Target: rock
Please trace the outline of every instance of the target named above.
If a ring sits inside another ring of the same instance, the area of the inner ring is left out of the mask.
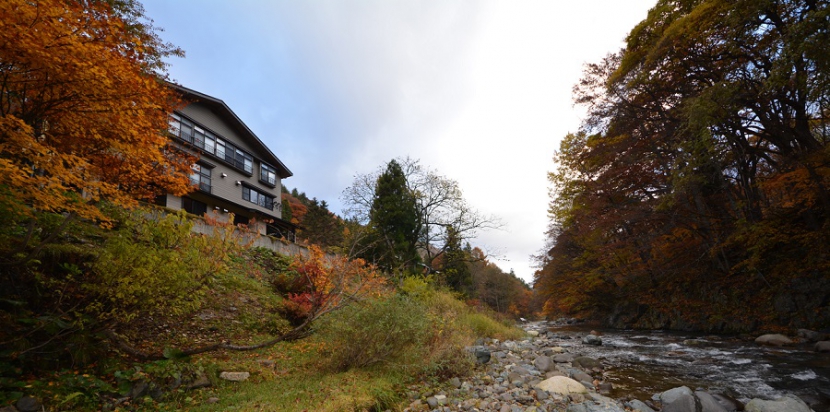
[[[476,362],[479,364],[485,364],[489,362],[491,358],[491,352],[488,350],[484,348],[477,348],[474,352],[474,354],[476,358]]]
[[[703,391],[695,391],[694,394],[698,401],[701,407],[700,412],[731,412],[731,410],[727,410],[723,405],[721,405],[713,395],[707,392]]]
[[[532,330],[531,331],[527,331],[527,334],[532,337],[538,337],[540,332]]]
[[[193,390],[208,387],[210,387],[212,384],[206,375],[202,374],[197,377],[193,382],[187,385],[186,390]]]
[[[581,368],[587,371],[597,369],[602,369],[602,364],[598,360],[588,357],[581,356],[573,359],[573,365],[577,367]]]
[[[250,372],[229,372],[225,371],[220,373],[219,378],[226,380],[235,382],[239,382],[247,380],[250,376]]]
[[[743,411],[745,407],[743,403],[735,399],[730,396],[723,394],[712,394],[716,401],[728,411]]]
[[[810,342],[817,342],[822,340],[824,336],[823,334],[818,332],[806,329],[798,329],[797,336],[806,340]]]
[[[599,384],[598,389],[601,394],[606,395],[610,395],[613,389],[613,387],[612,383],[608,382],[603,382]]]
[[[537,386],[536,393],[536,397],[538,401],[543,401],[549,398],[549,396],[548,392],[542,389],[538,388],[538,384]]]
[[[558,354],[553,357],[553,361],[557,363],[565,363],[572,362],[575,358],[576,357],[572,354],[568,353],[560,353],[562,354]]]
[[[19,412],[37,412],[41,411],[43,407],[40,401],[33,397],[27,396],[19,398],[15,405]]]
[[[437,401],[438,405],[445,406],[443,405],[447,405],[448,402],[447,397],[448,396],[439,394],[440,395],[435,395],[434,398]]]
[[[784,396],[773,401],[757,399],[753,399],[746,405],[745,410],[747,412],[812,412],[812,409],[805,403],[801,400],[793,396]]]
[[[822,342],[817,342],[814,347],[815,351],[820,352],[827,353],[825,352],[830,352],[830,341],[820,341]]]
[[[629,408],[634,412],[656,412],[643,402],[639,400],[633,400],[626,403],[625,406]]]
[[[652,399],[658,400],[665,405],[666,404],[671,403],[678,399],[682,397],[688,396],[693,397],[692,390],[685,386],[680,386],[682,387],[677,387],[658,394],[655,394]]]
[[[548,392],[561,395],[580,394],[588,393],[584,385],[570,378],[562,376],[554,376],[539,383],[536,387]]]
[[[589,375],[583,372],[579,371],[577,372],[572,374],[571,378],[572,378],[577,381],[581,382],[585,382],[589,383],[592,382],[593,378]]]
[[[438,407],[439,405],[438,400],[434,397],[428,397],[426,400],[427,403],[430,409],[434,409]]]
[[[583,338],[582,343],[585,344],[591,345],[598,346],[602,345],[602,339],[597,336],[593,334],[588,334]]]
[[[683,392],[678,392],[675,397],[674,395],[671,401],[667,402],[663,402],[662,412],[700,412],[696,407],[696,398],[690,391],[689,393]]]
[[[539,356],[534,360],[533,364],[535,368],[541,372],[546,372],[553,367],[551,360],[548,356]]]
[[[452,387],[457,389],[461,387],[463,385],[458,377],[453,377],[449,382]]]
[[[127,396],[132,399],[136,399],[144,397],[148,393],[149,385],[145,381],[139,380],[132,386]]]
[[[781,334],[767,334],[757,337],[755,340],[756,343],[774,346],[782,346],[789,345],[793,343],[793,341],[787,337]]]
[[[218,403],[220,399],[217,397],[209,397],[206,402],[209,404],[213,404]]]

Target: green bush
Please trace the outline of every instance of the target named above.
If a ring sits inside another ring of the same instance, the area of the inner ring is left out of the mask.
[[[320,328],[320,335],[330,346],[332,365],[338,369],[345,370],[379,364],[394,365],[406,367],[417,365],[424,357],[430,334],[431,323],[428,318],[426,308],[415,300],[403,295],[396,295],[391,297],[367,301],[351,305],[325,319]]]
[[[140,315],[180,315],[193,312],[201,306],[204,294],[216,275],[226,269],[230,255],[239,245],[232,236],[232,229],[217,227],[213,236],[191,234],[192,224],[183,212],[176,214],[154,215],[148,210],[139,209],[119,219],[119,228],[108,237],[81,288],[97,298],[87,309],[101,319],[116,319],[121,322],[128,322]]]

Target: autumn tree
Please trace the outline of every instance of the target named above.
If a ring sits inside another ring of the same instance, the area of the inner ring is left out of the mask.
[[[823,280],[830,269],[823,258],[828,242],[827,220],[830,162],[827,153],[828,54],[822,50],[828,39],[830,9],[826,3],[794,0],[780,1],[662,0],[628,36],[625,49],[586,67],[585,75],[575,88],[575,100],[590,110],[581,132],[566,136],[556,157],[558,169],[550,175],[555,197],[551,204],[552,240],[535,283],[548,297],[547,312],[622,314],[621,326],[649,321],[651,327],[747,328],[749,318],[807,326],[821,324],[821,301],[815,301],[794,313],[780,314],[766,302],[798,300],[817,291],[802,285]],[[817,293],[830,297],[827,287]]]
[[[23,235],[10,237],[4,260],[23,251],[38,238],[48,239],[49,235],[39,228],[35,218],[38,213],[62,213],[67,221],[78,218],[108,221],[98,206],[104,201],[127,207],[133,206],[139,198],[150,198],[164,192],[183,194],[189,190],[188,173],[190,159],[170,149],[165,133],[169,114],[178,104],[176,96],[165,84],[164,57],[181,54],[180,50],[162,42],[144,16],[140,4],[133,1],[122,2],[57,0],[10,0],[0,3],[0,185],[0,205],[6,226],[25,225]]]

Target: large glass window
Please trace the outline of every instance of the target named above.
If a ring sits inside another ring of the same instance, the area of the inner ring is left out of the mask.
[[[217,136],[211,132],[178,115],[174,114],[170,116],[168,132],[175,136],[224,161],[249,174],[253,174],[253,157],[231,143]]]
[[[249,201],[269,210],[273,210],[274,204],[274,197],[268,195],[243,185],[242,194],[243,200]]]
[[[203,216],[207,211],[207,206],[205,203],[194,200],[188,197],[182,197],[182,208],[189,213],[194,214],[198,216]]]
[[[201,190],[210,193],[211,191],[211,172],[210,168],[197,164],[191,165],[192,172],[190,176],[191,185],[192,184],[196,186]]]
[[[277,179],[276,170],[272,167],[265,163],[261,163],[261,171],[260,180],[268,184],[276,186]]]

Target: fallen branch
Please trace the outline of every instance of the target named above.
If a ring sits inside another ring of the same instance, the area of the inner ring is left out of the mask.
[[[309,318],[302,324],[288,332],[267,341],[251,345],[239,345],[228,342],[219,342],[200,347],[183,350],[177,353],[177,355],[184,356],[190,356],[219,350],[248,351],[269,347],[284,341],[292,341],[304,338],[310,334],[308,327],[313,319]],[[157,353],[150,353],[144,352],[132,346],[112,330],[109,329],[104,332],[109,339],[120,349],[129,355],[144,360],[163,360],[168,358],[163,352]]]

